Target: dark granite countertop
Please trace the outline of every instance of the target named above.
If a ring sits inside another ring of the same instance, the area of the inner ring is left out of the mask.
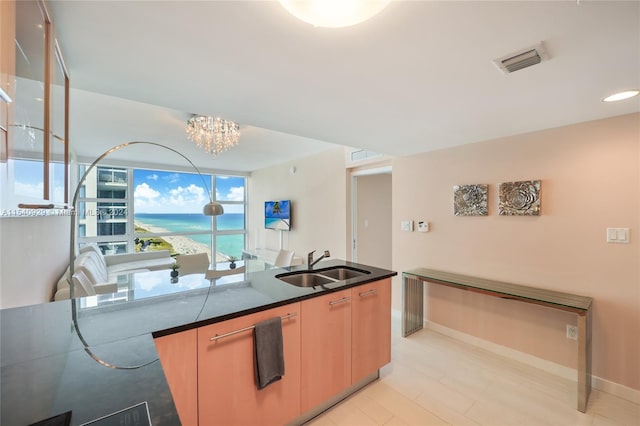
[[[146,401],[153,425],[177,425],[179,421],[164,374],[155,349],[153,338],[257,312],[397,275],[392,271],[340,260],[327,260],[316,265],[315,270],[344,265],[368,271],[366,275],[313,288],[296,287],[276,279],[275,275],[290,271],[305,270],[306,266],[258,270],[247,264],[247,272],[209,281],[201,274],[182,275],[176,283],[170,283],[169,271],[158,271],[121,276],[118,280],[120,291],[112,294],[10,309],[0,311],[0,341],[1,389],[0,422],[3,426],[26,425],[72,410],[71,424],[77,425]]]

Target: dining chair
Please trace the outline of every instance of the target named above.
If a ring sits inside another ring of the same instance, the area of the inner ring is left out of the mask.
[[[295,251],[291,251],[282,249],[280,250],[279,250],[278,254],[274,262],[274,266],[279,267],[290,267],[294,256]]]
[[[196,273],[203,273],[207,271],[209,267],[210,263],[209,258],[207,253],[198,253],[196,254],[178,255],[175,257],[176,261],[180,266],[179,271],[180,275],[184,275]]]

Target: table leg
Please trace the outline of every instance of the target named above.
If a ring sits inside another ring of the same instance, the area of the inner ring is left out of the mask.
[[[587,310],[584,315],[578,315],[578,394],[577,409],[581,412],[586,412],[587,405],[591,389],[591,383],[592,379],[591,370],[591,311]]]
[[[402,277],[402,336],[405,337],[423,328],[423,318],[424,312],[423,303],[423,281],[412,277]]]

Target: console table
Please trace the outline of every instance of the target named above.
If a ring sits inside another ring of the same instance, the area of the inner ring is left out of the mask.
[[[591,314],[592,298],[588,297],[504,282],[486,279],[424,268],[416,268],[402,273],[402,333],[405,337],[423,328],[423,292],[424,282],[442,285],[492,296],[545,306],[577,314],[578,338],[578,383],[577,410],[585,412],[591,388]]]

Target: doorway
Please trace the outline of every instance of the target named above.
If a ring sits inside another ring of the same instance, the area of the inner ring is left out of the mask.
[[[392,270],[392,178],[391,167],[360,171],[352,173],[352,258],[355,262]]]

